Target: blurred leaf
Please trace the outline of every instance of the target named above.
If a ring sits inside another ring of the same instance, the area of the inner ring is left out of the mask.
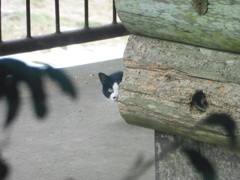
[[[52,67],[48,65],[45,71],[46,71],[50,78],[58,83],[64,92],[68,94],[74,98],[76,97],[76,94],[75,89],[72,82],[71,81],[65,73],[59,69],[52,68]]]
[[[28,76],[32,76],[25,79],[25,80],[28,85],[30,88],[32,92],[33,103],[34,105],[35,111],[37,116],[41,118],[45,116],[47,112],[46,101],[46,97],[43,86],[41,76],[42,75],[40,69],[33,67],[28,67],[32,69],[29,69],[29,72]]]
[[[0,180],[5,180],[7,177],[9,173],[9,168],[5,161],[0,157]]]
[[[17,113],[19,105],[20,100],[19,95],[19,93],[17,89],[15,84],[11,86],[8,86],[6,90],[6,94],[8,105],[8,112],[6,121],[4,127],[6,127],[12,123],[12,121]]]
[[[215,171],[214,169],[208,160],[198,152],[196,150],[187,148],[183,148],[183,152],[186,154],[194,168],[200,173],[202,174],[204,180],[215,180],[216,176],[215,175]]]
[[[236,144],[236,124],[234,120],[233,120],[231,116],[225,113],[215,113],[209,116],[203,121],[204,123],[209,125],[220,126],[226,131],[229,136],[231,141],[231,145],[235,146]]]
[[[46,97],[42,82],[42,73],[45,72],[50,76],[50,78],[58,83],[63,91],[73,97],[76,97],[76,93],[74,87],[69,78],[65,75],[63,71],[55,69],[48,65],[43,68],[32,67],[27,65],[22,61],[10,58],[2,58],[0,61],[0,97],[4,96],[7,98],[8,106],[8,113],[7,118],[5,122],[5,127],[9,126],[12,122],[17,113],[19,105],[20,99],[19,93],[17,87],[17,83],[21,81],[25,82],[31,90],[34,107],[36,115],[41,118],[45,116],[47,112],[46,101]]]
[[[46,114],[46,110],[45,95],[43,90],[42,83],[40,75],[41,75],[39,68],[27,66],[26,64],[18,60],[10,58],[4,58],[0,60],[0,86],[1,84],[0,96],[6,96],[8,101],[9,107],[8,116],[6,121],[5,124],[7,126],[11,123],[17,112],[19,104],[19,94],[17,88],[17,83],[21,81],[24,81],[30,88],[32,92],[33,101],[35,109],[35,111],[38,117],[42,117]]]

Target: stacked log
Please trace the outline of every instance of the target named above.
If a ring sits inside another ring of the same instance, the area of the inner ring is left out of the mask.
[[[235,120],[238,130],[240,125],[240,55],[232,53],[214,50],[173,42],[166,41],[137,35],[131,35],[124,53],[124,76],[121,84],[119,104],[120,113],[128,123],[169,133],[191,138],[200,141],[223,145],[230,145],[226,133],[221,127],[211,127],[202,124],[203,120],[213,113],[226,113]],[[202,102],[202,105],[197,106],[195,105]],[[236,134],[239,135],[239,129]]]

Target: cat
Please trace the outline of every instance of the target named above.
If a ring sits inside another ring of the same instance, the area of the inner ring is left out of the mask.
[[[101,72],[98,75],[100,80],[102,84],[102,91],[105,97],[113,101],[117,101],[119,96],[119,84],[121,83],[123,75],[123,73],[121,70],[110,75],[107,75]]]

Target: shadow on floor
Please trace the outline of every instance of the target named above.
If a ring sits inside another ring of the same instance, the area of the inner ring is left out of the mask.
[[[97,75],[100,71],[108,74],[123,69],[123,63],[120,58],[119,60],[115,60],[68,68],[64,69],[71,77],[76,85],[79,92],[79,98],[73,102],[69,97],[62,94],[57,86],[50,81],[46,83],[47,85],[49,113],[46,119],[42,120],[38,120],[33,114],[32,103],[28,91],[22,92],[22,99],[23,103],[17,121],[12,128],[10,140],[9,144],[3,148],[3,156],[11,166],[12,172],[10,176],[10,180],[25,180],[29,179],[42,180],[68,180],[72,179],[77,180],[122,180],[129,172],[140,155],[147,159],[154,159],[154,134],[152,130],[142,128],[129,125],[124,121],[119,113],[117,104],[106,99],[101,92],[101,85]],[[138,180],[152,180],[155,178],[154,165]],[[0,113],[1,117],[5,117],[4,108],[5,104],[1,102],[1,108]]]

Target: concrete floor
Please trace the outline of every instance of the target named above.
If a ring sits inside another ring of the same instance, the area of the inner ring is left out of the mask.
[[[119,113],[117,103],[111,102],[102,95],[101,90],[101,85],[97,75],[100,71],[108,74],[115,71],[123,69],[123,64],[121,59],[68,68],[64,69],[71,77],[76,85],[79,93],[79,99],[73,100],[62,93],[57,85],[49,81],[45,82],[48,95],[49,114],[44,120],[38,119],[34,116],[30,94],[24,86],[22,89],[22,105],[17,120],[11,129],[10,134],[10,139],[8,145],[1,145],[3,156],[10,165],[11,169],[10,180],[84,180],[125,180],[128,173],[133,172],[132,168],[141,157],[146,161],[154,158],[154,131],[129,125],[123,120]],[[137,180],[155,180],[154,165]],[[5,117],[5,103],[1,102],[0,117]],[[6,134],[1,131],[1,142]]]

